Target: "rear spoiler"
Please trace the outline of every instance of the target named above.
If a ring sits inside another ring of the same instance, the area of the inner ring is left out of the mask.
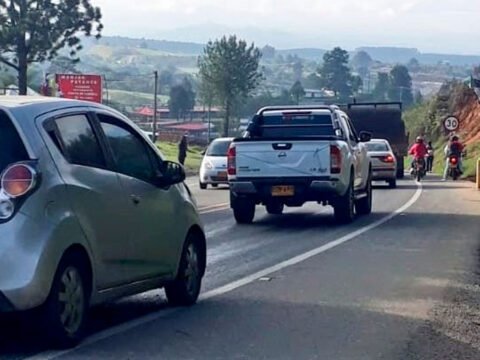
[[[296,106],[268,106],[260,109],[257,113],[257,115],[262,116],[265,112],[270,111],[283,111],[304,110],[328,110],[332,112],[332,113],[336,110],[340,110],[339,106],[333,105],[298,105]]]

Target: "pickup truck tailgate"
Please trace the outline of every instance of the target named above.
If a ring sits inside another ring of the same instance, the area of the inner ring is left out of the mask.
[[[330,175],[330,141],[311,141],[252,141],[240,142],[236,143],[236,170],[237,178],[256,178],[287,177],[291,178],[300,177],[317,177]]]

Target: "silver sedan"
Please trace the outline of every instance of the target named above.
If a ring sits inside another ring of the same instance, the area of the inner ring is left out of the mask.
[[[397,160],[391,147],[388,141],[384,139],[372,139],[370,142],[366,143],[368,153],[372,161],[372,180],[379,181],[386,181],[392,189],[396,187],[396,178]]]

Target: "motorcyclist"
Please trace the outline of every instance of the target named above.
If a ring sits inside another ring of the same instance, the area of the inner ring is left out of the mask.
[[[450,160],[450,156],[456,156],[458,159],[458,168],[461,174],[463,174],[463,168],[462,155],[464,151],[465,147],[460,141],[458,136],[454,135],[451,139],[449,143],[445,146],[444,150],[446,161],[443,178],[444,182],[447,178],[448,172],[450,164],[449,165]]]
[[[416,161],[421,160],[421,161],[425,161],[425,157],[428,153],[428,150],[424,142],[424,140],[422,136],[418,136],[416,139],[416,143],[410,148],[409,153],[413,158],[411,164],[411,171],[410,169],[411,174],[413,174]]]

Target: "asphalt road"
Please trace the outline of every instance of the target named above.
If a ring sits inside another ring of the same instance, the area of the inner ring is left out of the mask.
[[[162,291],[154,291],[93,310],[89,338],[76,349],[64,352],[47,351],[33,331],[8,318],[0,327],[0,359],[36,358],[44,359],[309,359],[480,359],[480,299],[479,280],[475,272],[478,266],[480,195],[467,183],[444,183],[428,179],[419,186],[411,181],[401,181],[394,191],[382,186],[374,188],[374,213],[347,226],[335,225],[331,209],[312,204],[298,209],[288,209],[283,216],[269,216],[258,206],[255,223],[247,226],[236,225],[228,206],[228,191],[223,189],[200,191],[194,180],[189,180],[196,195],[208,235],[208,267],[200,303],[189,309],[167,308]]]

